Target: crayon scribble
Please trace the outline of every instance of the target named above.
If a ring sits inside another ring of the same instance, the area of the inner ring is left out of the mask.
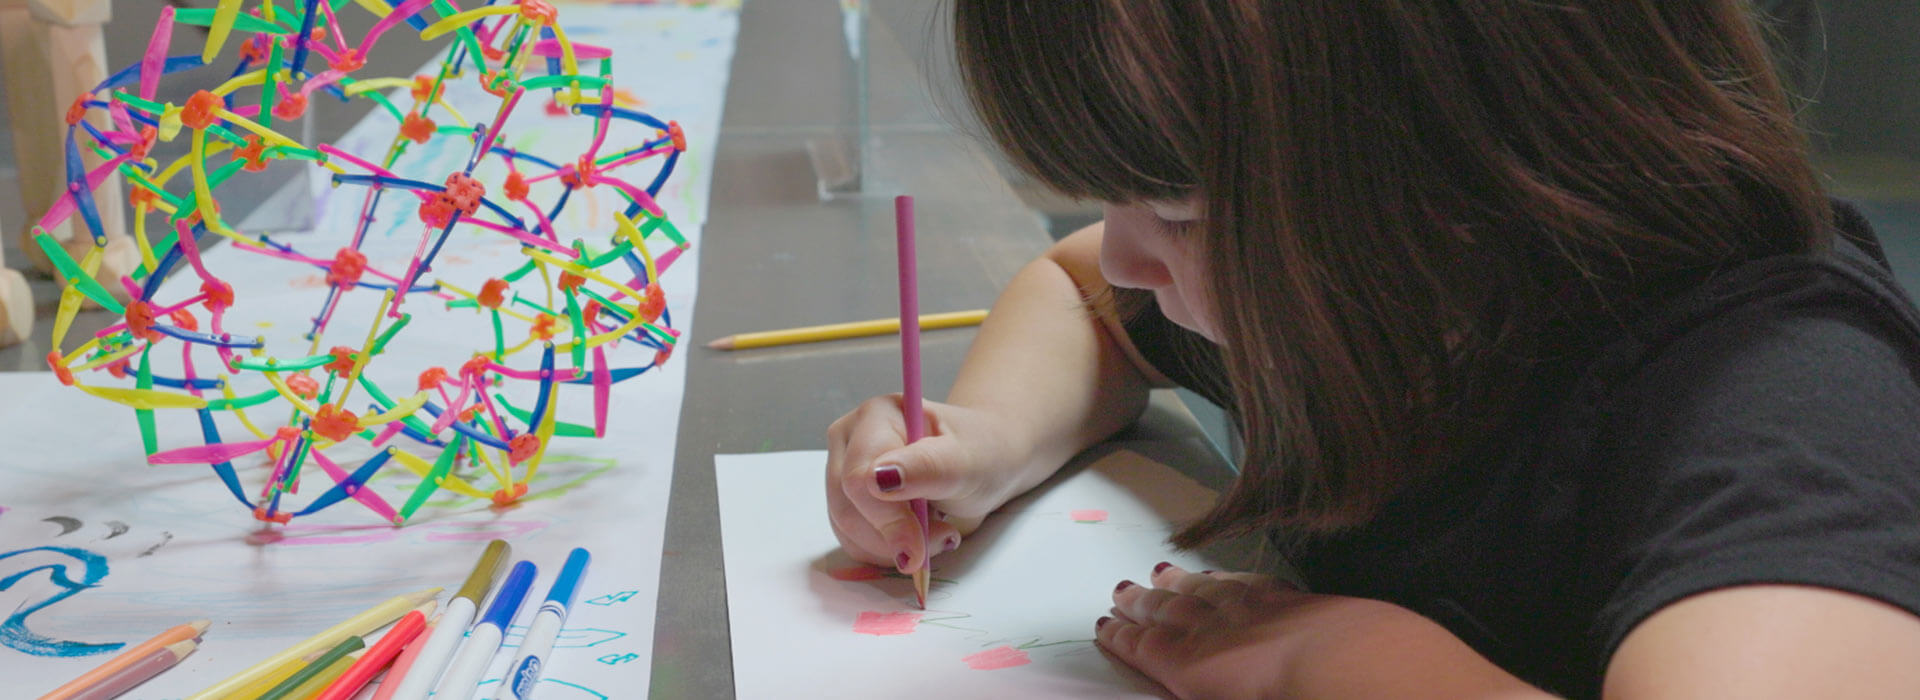
[[[388,524],[350,525],[318,525],[296,524],[277,529],[259,531],[249,536],[250,543],[258,545],[278,543],[283,546],[310,546],[375,543],[417,536],[427,542],[460,541],[483,541],[497,538],[510,540],[546,527],[548,523],[535,521],[492,521],[472,523],[449,522],[418,525],[403,529],[397,529]]]
[[[559,649],[593,647],[612,642],[628,636],[625,632],[590,627],[576,628],[567,627],[561,630],[556,639],[554,648]],[[505,630],[501,647],[508,649],[517,648],[524,639],[528,626],[522,625],[511,625]]]
[[[856,633],[880,636],[911,634],[923,616],[919,613],[862,611],[857,617],[852,628]]]
[[[1109,516],[1108,511],[1097,509],[1072,510],[1069,515],[1070,519],[1078,523],[1085,523],[1090,524],[1103,522],[1107,520]]]
[[[156,543],[136,556],[138,558],[150,556],[174,537],[171,532],[163,531],[161,534],[162,538],[160,542]]]
[[[109,570],[106,558],[90,551],[75,548],[43,546],[0,553],[0,561],[22,556],[30,565],[33,559],[25,559],[24,555],[42,552],[55,555],[56,561],[27,568],[0,579],[0,591],[8,590],[37,572],[46,571],[51,582],[63,590],[50,597],[24,603],[0,623],[0,644],[28,654],[52,657],[75,657],[113,652],[124,646],[124,642],[108,643],[89,643],[59,640],[35,633],[28,628],[27,621],[34,614],[82,591],[95,586],[107,575]],[[69,575],[76,567],[81,573],[77,581]],[[60,557],[70,559],[72,563],[56,560]]]
[[[973,670],[996,670],[1026,665],[1032,662],[1029,655],[1024,651],[1003,645],[961,658]]]
[[[640,592],[636,590],[629,590],[601,596],[588,600],[587,604],[602,606],[608,606],[629,600]]]
[[[61,532],[55,537],[63,536],[81,528],[83,524],[83,522],[75,518],[64,516],[53,516],[42,519],[43,522],[53,523],[61,528]]]
[[[542,677],[537,684],[537,695],[543,699],[550,698],[557,700],[608,700],[609,696],[598,691],[585,686],[549,677]],[[485,687],[501,682],[499,678],[491,678],[478,683],[479,687],[485,688],[489,691],[494,689]],[[492,697],[492,692],[482,693],[482,697]]]

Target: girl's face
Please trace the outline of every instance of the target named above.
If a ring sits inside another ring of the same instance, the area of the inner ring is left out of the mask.
[[[1111,285],[1152,291],[1161,310],[1168,319],[1218,344],[1221,340],[1217,320],[1211,309],[1198,229],[1202,208],[1198,194],[1178,200],[1148,200],[1124,203],[1110,203],[1104,206],[1105,226],[1099,264],[1103,275]]]

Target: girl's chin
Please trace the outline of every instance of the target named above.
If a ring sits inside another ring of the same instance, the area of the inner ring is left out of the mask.
[[[1210,329],[1203,327],[1197,323],[1187,314],[1183,312],[1168,313],[1167,307],[1161,306],[1163,315],[1171,322],[1202,337],[1215,344],[1220,344],[1220,339]]]

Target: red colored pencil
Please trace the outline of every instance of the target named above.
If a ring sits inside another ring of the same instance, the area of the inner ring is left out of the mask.
[[[390,630],[337,680],[318,696],[316,700],[346,700],[355,696],[377,674],[392,662],[405,646],[421,633],[425,626],[425,617],[420,611],[415,610],[402,617]]]
[[[429,624],[400,654],[395,660],[371,700],[389,700],[399,688],[403,680],[412,669],[417,658],[425,646],[428,639],[438,624],[444,624],[442,616],[436,616],[434,623]],[[433,669],[434,673],[438,674],[438,669]]]
[[[913,200],[910,195],[902,195],[895,198],[903,378],[903,407],[909,445],[925,436],[925,421],[922,402],[920,331]],[[928,505],[925,499],[915,498],[910,503],[923,535],[923,565],[912,573],[919,607],[925,610],[930,574],[931,551],[928,536],[929,520]]]

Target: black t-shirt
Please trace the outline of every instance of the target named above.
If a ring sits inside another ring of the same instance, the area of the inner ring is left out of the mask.
[[[1525,411],[1485,455],[1431,486],[1399,497],[1369,524],[1331,536],[1286,539],[1289,558],[1312,591],[1392,601],[1435,620],[1505,669],[1549,691],[1576,697],[1598,697],[1607,661],[1628,632],[1653,612],[1691,594],[1742,584],[1802,584],[1858,593],[1920,615],[1920,316],[1890,274],[1871,231],[1851,208],[1837,204],[1841,235],[1832,253],[1756,260],[1711,278],[1640,321],[1574,371],[1530,387]],[[1180,383],[1217,399],[1222,385],[1209,363],[1181,350],[1192,339],[1151,309],[1128,323],[1129,333],[1149,361]]]

